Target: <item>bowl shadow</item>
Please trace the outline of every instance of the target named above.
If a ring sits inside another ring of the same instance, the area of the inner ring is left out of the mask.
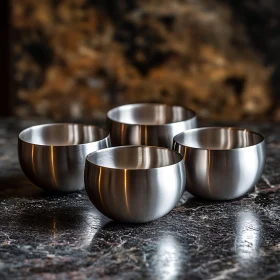
[[[33,199],[46,197],[59,196],[64,197],[62,196],[66,196],[70,193],[55,192],[47,191],[34,185],[24,174],[19,174],[17,175],[13,175],[0,178],[0,199],[5,198],[18,198]],[[78,191],[77,193],[81,192],[82,191]]]

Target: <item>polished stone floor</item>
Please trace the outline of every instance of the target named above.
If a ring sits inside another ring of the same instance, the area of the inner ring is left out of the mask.
[[[38,120],[21,121],[13,119],[1,119],[0,124],[0,279],[162,279],[271,279],[280,279],[280,124],[243,124],[242,126],[261,133],[266,137],[267,147],[267,162],[265,172],[257,186],[247,195],[240,199],[228,202],[205,202],[185,193],[177,207],[169,214],[154,222],[141,225],[129,225],[115,223],[103,216],[92,206],[84,192],[61,195],[49,194],[31,184],[25,177],[20,169],[17,158],[17,134],[24,128],[42,122]]]

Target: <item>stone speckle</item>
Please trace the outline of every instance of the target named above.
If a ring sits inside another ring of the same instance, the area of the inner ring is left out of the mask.
[[[177,207],[165,217],[151,223],[140,225],[129,225],[115,223],[103,216],[90,204],[85,192],[60,195],[49,194],[31,184],[24,176],[19,166],[17,158],[17,134],[22,129],[40,121],[18,121],[14,119],[1,119],[0,124],[0,219],[0,279],[141,279],[145,278],[160,279],[280,279],[280,171],[279,167],[280,157],[280,124],[270,125],[243,124],[242,126],[262,133],[266,137],[267,147],[267,165],[261,180],[251,192],[242,198],[228,202],[205,202],[185,193]]]

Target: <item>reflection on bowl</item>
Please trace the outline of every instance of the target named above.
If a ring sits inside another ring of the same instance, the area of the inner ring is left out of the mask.
[[[84,189],[84,173],[85,159],[88,154],[99,149],[105,148],[110,146],[110,138],[108,132],[101,128],[89,125],[75,124],[64,124],[48,124],[35,126],[25,129],[19,134],[18,143],[18,154],[21,167],[27,177],[36,185],[46,190],[52,191],[71,192]]]
[[[186,189],[192,194],[206,199],[217,200],[227,200],[236,198],[242,196],[252,188],[258,181],[262,175],[265,163],[265,143],[264,139],[260,134],[243,129],[228,127],[221,128],[217,127],[212,127],[208,128],[201,128],[189,130],[181,133],[174,137],[173,149],[177,151],[183,155],[185,163],[187,180]]]
[[[172,148],[173,137],[179,133],[188,129],[194,128],[197,126],[196,115],[193,111],[180,106],[172,106],[161,104],[154,104],[144,103],[142,104],[133,104],[120,106],[110,110],[107,114],[112,142],[113,146],[126,145],[143,145],[164,147],[168,148]]]
[[[179,153],[165,148],[142,146],[123,146],[100,150],[87,156],[86,160],[85,177],[85,186],[89,197],[96,208],[102,213],[112,219],[123,222],[138,223],[148,222],[161,217],[171,211],[182,195],[185,185],[185,171],[183,158]]]

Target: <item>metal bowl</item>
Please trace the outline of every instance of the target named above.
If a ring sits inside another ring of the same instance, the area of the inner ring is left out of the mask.
[[[104,129],[89,125],[75,124],[60,124],[48,124],[35,126],[25,129],[19,134],[18,141],[18,154],[21,167],[27,177],[36,185],[46,190],[52,191],[71,192],[84,189],[84,171],[85,159],[88,154],[99,149],[105,148],[110,146],[110,141],[109,134]]]
[[[89,154],[86,159],[85,176],[85,187],[89,197],[93,204],[101,213],[114,220],[131,223],[140,223],[149,222],[159,218],[171,211],[181,197],[185,187],[186,177],[183,159],[182,155],[174,151],[164,148],[145,146],[121,146],[102,150]]]
[[[172,106],[161,104],[144,103],[142,104],[133,104],[120,106],[108,111],[107,116],[112,144],[113,146],[126,145],[145,145],[165,147],[172,149],[173,137],[179,133],[188,129],[195,128],[197,125],[197,121],[196,114],[190,110],[180,106]]]
[[[174,137],[174,142],[173,149],[177,151],[183,155],[185,163],[187,180],[186,189],[192,194],[206,199],[215,200],[230,200],[242,196],[252,188],[258,181],[262,175],[265,163],[265,143],[264,138],[260,134],[243,129],[228,127],[211,127],[207,128],[200,128],[186,131],[181,133]]]

